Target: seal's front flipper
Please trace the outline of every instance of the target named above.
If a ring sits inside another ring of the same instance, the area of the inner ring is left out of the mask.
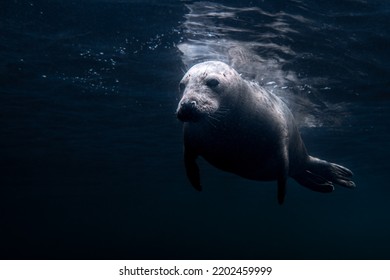
[[[281,160],[282,164],[277,180],[278,187],[277,192],[277,197],[279,205],[283,204],[285,198],[286,192],[287,179],[289,167],[289,160],[287,148],[289,143],[285,143],[281,148],[283,152],[282,152],[281,156],[282,154]],[[284,138],[287,139],[287,138],[288,137]]]
[[[283,204],[286,193],[286,177],[280,177],[282,178],[278,178],[278,183],[277,196],[278,202],[279,204]]]
[[[187,177],[192,185],[196,190],[201,191],[202,187],[200,183],[200,177],[199,168],[196,162],[196,160],[197,156],[186,149],[185,148],[184,155],[184,159]]]

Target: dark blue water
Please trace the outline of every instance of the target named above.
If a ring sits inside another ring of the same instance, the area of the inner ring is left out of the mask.
[[[390,169],[390,91],[390,3],[386,1],[343,0],[333,1],[296,0],[284,1],[111,1],[107,0],[59,1],[23,1],[8,0],[0,6],[0,258],[7,259],[286,259],[390,259],[390,187],[387,176]],[[182,160],[182,143],[181,126],[174,113],[179,99],[177,86],[184,72],[195,63],[210,59],[218,59],[231,64],[247,79],[254,80],[286,101],[294,113],[310,154],[344,165],[353,170],[357,188],[353,190],[339,188],[327,195],[311,192],[289,179],[286,201],[282,207],[277,204],[275,183],[252,182],[213,168],[204,161],[200,162],[204,190],[201,194],[193,190],[186,178]]]

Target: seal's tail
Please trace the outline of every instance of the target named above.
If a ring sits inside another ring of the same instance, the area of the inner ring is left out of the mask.
[[[297,182],[306,187],[312,190],[325,193],[332,192],[334,189],[334,184],[349,188],[355,188],[355,183],[351,179],[353,173],[348,169],[342,166],[332,163],[313,157],[309,156],[309,158],[304,169],[304,171],[292,176]]]

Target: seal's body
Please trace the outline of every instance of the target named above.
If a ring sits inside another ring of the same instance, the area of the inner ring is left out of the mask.
[[[350,179],[352,172],[344,167],[309,156],[307,152],[291,113],[285,103],[276,96],[268,92],[256,84],[246,81],[231,67],[221,62],[215,61],[208,61],[194,66],[187,72],[180,83],[180,88],[183,94],[177,109],[177,117],[184,122],[184,156],[187,175],[191,183],[196,189],[201,190],[199,170],[196,161],[197,156],[201,156],[214,166],[225,171],[234,173],[248,179],[263,181],[278,180],[278,201],[282,204],[285,194],[286,182],[288,175],[292,177],[302,185],[316,191],[323,192],[330,192],[334,190],[333,183],[352,188],[354,184]]]

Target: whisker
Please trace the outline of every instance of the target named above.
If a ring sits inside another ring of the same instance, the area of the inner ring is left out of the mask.
[[[207,122],[214,128],[216,129],[217,127],[217,125],[212,121],[216,119],[211,118],[207,118]]]
[[[213,125],[216,129],[216,124],[217,126],[220,122],[221,124],[221,119],[219,117],[224,115],[216,114],[215,113],[217,112],[212,112],[214,113],[208,113],[207,116],[208,121],[213,124]]]
[[[208,117],[215,120],[220,121],[217,117],[214,116],[214,114],[208,114]]]
[[[224,116],[229,113],[230,109],[228,108],[220,108],[212,114],[215,114],[213,115],[220,116]]]

